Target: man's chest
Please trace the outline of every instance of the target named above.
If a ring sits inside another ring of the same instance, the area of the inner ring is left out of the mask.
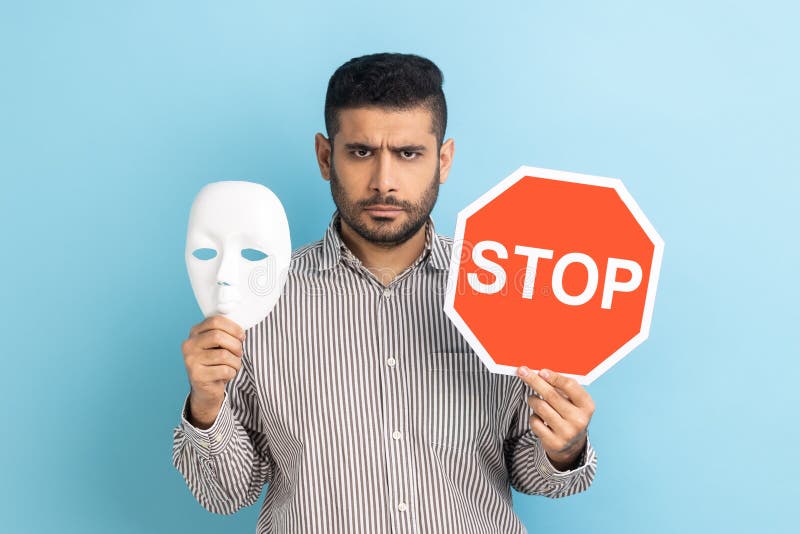
[[[270,323],[254,362],[260,397],[266,409],[300,441],[306,441],[317,428],[335,429],[343,440],[361,439],[366,447],[381,442],[381,435],[405,435],[426,443],[459,448],[476,446],[479,442],[504,433],[505,416],[512,395],[510,377],[490,373],[442,311],[442,295],[435,292],[413,291],[401,286],[386,292],[365,290],[361,295],[348,291],[327,291],[294,300],[292,308]]]

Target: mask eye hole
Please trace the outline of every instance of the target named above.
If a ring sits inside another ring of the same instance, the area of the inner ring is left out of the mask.
[[[242,257],[250,261],[259,261],[267,258],[267,254],[259,250],[250,248],[245,248],[247,249],[242,249],[241,253]]]
[[[210,248],[200,248],[193,251],[192,254],[195,258],[202,260],[208,260],[213,259],[217,254],[217,250]]]

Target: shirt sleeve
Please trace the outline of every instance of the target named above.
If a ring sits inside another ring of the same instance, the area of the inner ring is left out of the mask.
[[[533,394],[533,390],[526,384],[520,380],[514,392],[513,412],[508,434],[504,443],[504,455],[512,487],[521,493],[556,498],[565,497],[585,491],[592,484],[597,468],[597,456],[587,436],[587,443],[577,467],[562,472],[554,467],[547,456],[539,439],[530,429],[529,417],[534,413],[527,403],[527,397]]]
[[[189,395],[185,399],[180,423],[173,431],[173,464],[184,478],[190,491],[204,508],[211,512],[221,514],[231,514],[256,502],[265,484],[272,480],[274,463],[270,451],[259,411],[250,358],[245,349],[240,370],[226,386],[224,398],[220,411],[213,425],[207,429],[196,428],[187,421]]]

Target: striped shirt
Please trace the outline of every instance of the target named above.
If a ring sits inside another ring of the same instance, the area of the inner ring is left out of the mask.
[[[265,484],[268,490],[258,517],[256,533],[522,533],[527,531],[513,510],[511,488],[526,494],[565,497],[588,489],[595,475],[597,458],[589,443],[576,470],[560,471],[553,467],[528,423],[532,412],[525,399],[534,392],[518,377],[490,373],[442,311],[452,239],[436,234],[429,218],[424,253],[386,287],[345,247],[338,230],[338,212],[334,215],[323,239],[294,251],[283,295],[267,318],[247,330],[241,369],[227,385],[223,403],[214,425],[203,431],[187,422],[188,395],[180,423],[173,431],[173,462],[198,502],[211,513],[230,514],[257,501]]]

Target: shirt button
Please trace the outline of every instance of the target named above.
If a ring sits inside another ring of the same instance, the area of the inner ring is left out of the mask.
[[[394,431],[392,435],[393,439],[397,440],[401,439],[402,436],[401,432],[397,431]]]
[[[407,506],[406,503],[402,502],[400,502],[397,507],[399,511],[403,512],[407,510]]]
[[[386,361],[387,365],[391,367],[393,367],[396,365],[396,361],[393,357],[389,357]]]
[[[385,298],[389,298],[391,297],[393,292],[392,291],[390,288],[385,288],[383,291],[383,295]]]
[[[222,441],[222,435],[223,434],[219,433],[215,436],[215,440],[218,444],[219,443]]]

